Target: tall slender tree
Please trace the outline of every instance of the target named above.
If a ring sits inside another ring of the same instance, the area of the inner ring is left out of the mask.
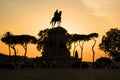
[[[99,37],[98,33],[92,33],[88,35],[90,38],[90,39],[94,40],[94,44],[92,46],[92,50],[93,54],[92,58],[93,56],[93,64],[94,62],[95,53],[94,48],[96,44],[96,39],[94,39]]]
[[[79,45],[81,49],[81,59],[82,61],[83,53],[83,49],[84,43],[85,41],[89,41],[91,39],[87,36],[89,35],[79,35]]]
[[[79,45],[81,49],[81,59],[82,61],[83,51],[83,46],[85,41],[89,41],[90,39],[88,35],[83,35],[77,34],[73,34],[72,37],[72,42],[74,46],[73,52],[73,56],[75,56],[75,52],[77,45],[78,47],[78,43],[79,41]]]
[[[79,35],[77,34],[73,34],[72,37],[72,42],[74,47],[73,48],[73,57],[75,57],[75,54],[76,48],[78,45]]]
[[[10,32],[6,32],[3,36],[4,37],[0,40],[2,41],[6,44],[8,45],[9,52],[9,56],[11,56],[10,43],[11,42],[7,42],[3,41],[3,38],[12,36],[14,35]]]
[[[1,39],[2,43],[3,41],[4,43],[9,45],[9,50],[11,47],[14,51],[14,55],[16,56],[16,48],[15,47],[17,43],[16,37],[12,35],[10,36],[5,36]],[[11,54],[10,52],[9,54]]]

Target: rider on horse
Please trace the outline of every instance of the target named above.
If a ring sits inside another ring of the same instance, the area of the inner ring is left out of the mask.
[[[59,11],[57,9],[54,14],[54,16],[51,21],[50,24],[52,24],[52,27],[54,27],[57,21],[58,26],[60,26],[61,21],[61,17],[62,11],[57,12]]]

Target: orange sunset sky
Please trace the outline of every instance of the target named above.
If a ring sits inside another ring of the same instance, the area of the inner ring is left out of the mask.
[[[113,28],[120,28],[120,0],[0,0],[0,38],[2,37],[5,32],[9,31],[15,35],[23,34],[27,34],[35,36],[38,38],[37,34],[38,34],[40,30],[42,30],[46,28],[51,28],[50,21],[53,16],[55,10],[57,9],[62,11],[62,19],[61,26],[65,28],[69,33],[74,34],[72,33],[83,34],[87,34],[95,32],[99,34],[99,38],[97,38],[97,43],[95,47],[95,51],[96,53],[95,58],[98,58],[102,56],[105,56],[104,52],[100,50],[98,46],[101,41],[102,36],[110,29]],[[93,43],[92,39],[91,41],[87,42],[85,42],[84,47],[83,61],[92,61],[92,51],[91,47]],[[41,56],[40,52],[37,51],[36,46],[37,45],[29,44],[28,45],[28,51],[27,55],[28,57],[32,57]],[[8,54],[8,46],[0,41],[0,53]],[[24,49],[19,45],[16,46],[17,50],[17,55],[24,55]],[[79,45],[77,49],[80,54],[80,50]],[[72,49],[71,51],[71,56],[72,54]]]

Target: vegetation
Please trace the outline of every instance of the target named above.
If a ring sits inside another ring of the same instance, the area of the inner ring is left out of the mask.
[[[2,41],[6,44],[8,45],[9,51],[9,56],[11,56],[10,45],[9,39],[8,41],[3,39],[0,40]],[[4,37],[8,37],[13,36],[13,34],[9,32],[7,32],[2,36]]]
[[[14,35],[10,32],[6,32],[1,39],[1,41],[7,45],[8,45],[9,53],[9,57],[5,55],[0,56],[1,58],[0,59],[2,59],[4,60],[2,57],[7,58],[7,61],[12,57],[12,59],[18,61],[15,59],[23,59],[23,55],[21,58],[18,56],[17,55],[16,49],[16,45],[21,45],[24,49],[24,58],[28,59],[26,55],[27,55],[27,47],[29,43],[36,44],[37,44],[37,48],[42,54],[42,58],[34,59],[35,60],[39,60],[44,62],[45,63],[49,62],[49,65],[54,62],[56,65],[56,61],[58,60],[55,60],[56,58],[69,59],[63,62],[65,63],[70,62],[70,64],[72,59],[73,65],[71,66],[83,66],[87,68],[90,66],[88,62],[86,65],[86,62],[81,64],[80,60],[83,58],[83,50],[84,44],[86,41],[93,40],[94,42],[92,46],[92,50],[93,54],[92,55],[92,60],[94,64],[95,52],[94,48],[96,44],[96,42],[97,40],[95,39],[99,37],[98,33],[91,33],[87,35],[83,34],[69,34],[65,28],[61,27],[60,28],[61,18],[62,11],[55,10],[57,11],[54,14],[54,16],[51,21],[50,24],[52,24],[52,28],[51,29],[47,29],[41,30],[38,34],[39,38],[37,40],[34,36],[28,35]],[[120,62],[120,30],[116,28],[114,29],[110,29],[102,38],[102,40],[100,44],[99,43],[99,48],[109,55],[114,61]],[[104,67],[107,65],[109,67],[112,62],[110,58],[102,57],[98,59],[97,59],[95,64],[99,67]],[[80,59],[79,59],[78,55],[78,51],[76,49],[79,44],[81,51],[81,59]],[[72,44],[73,42],[73,57],[70,57],[70,51]],[[12,56],[11,55],[11,47],[14,51],[14,56]],[[58,27],[55,27],[56,22],[58,23]]]
[[[1,41],[8,45],[9,47],[9,56],[11,54],[10,49],[11,47],[14,51],[14,55],[16,56],[16,50],[15,46],[18,44],[22,45],[25,50],[24,56],[26,57],[27,51],[27,44],[30,43],[36,43],[37,41],[37,40],[34,36],[26,35],[13,35],[9,32],[5,32],[7,33],[2,37]]]
[[[87,36],[89,35],[79,35],[79,45],[81,49],[81,60],[83,56],[83,49],[84,43],[85,41],[89,41],[91,39]]]
[[[52,33],[57,34],[57,33],[59,30],[63,32],[65,34],[64,37],[64,42],[61,44],[60,45],[62,48],[63,46],[65,50],[69,51],[70,47],[71,49],[71,42],[72,44],[71,39],[72,36],[68,33],[67,32],[64,28],[60,27],[56,27],[58,28],[46,29],[42,30],[38,33],[39,39],[38,37],[37,49],[42,52],[43,56],[45,53],[45,51],[50,51],[45,49],[48,49],[50,47],[55,47],[55,45],[56,45],[54,41],[52,41],[50,37],[54,36],[53,35]]]
[[[94,40],[94,43],[92,47],[93,55],[93,63],[94,61],[94,56],[95,54],[94,47],[96,43],[96,39],[94,39],[98,37],[98,34],[96,33],[92,33],[88,35],[78,34],[72,34],[72,35],[68,33],[67,32],[64,28],[60,27],[58,28],[60,29],[56,28],[48,29],[41,30],[38,34],[39,37],[38,40],[33,36],[27,35],[13,35],[12,33],[8,32],[6,32],[3,36],[1,40],[3,42],[9,46],[9,55],[11,55],[10,47],[11,48],[14,50],[14,54],[16,57],[16,50],[15,46],[19,44],[20,45],[24,48],[25,52],[24,51],[24,55],[26,58],[27,50],[27,44],[29,43],[33,43],[33,44],[37,43],[37,49],[43,53],[41,54],[44,54],[44,50],[49,46],[49,47],[53,47],[54,46],[54,42],[50,41],[49,37],[48,39],[48,34],[57,30],[62,29],[65,34],[65,45],[68,51],[69,50],[71,49],[71,45],[72,43],[74,44],[73,55],[75,57],[78,57],[78,55],[76,56],[75,50],[76,52],[76,47],[78,46],[78,42],[81,49],[81,58],[82,60],[83,53],[83,49],[84,43],[85,41]]]
[[[98,38],[98,33],[92,33],[88,35],[90,38],[90,39],[94,40],[94,43],[92,47],[93,57],[93,64],[94,62],[95,53],[94,48],[96,44],[96,39],[94,38]]]
[[[8,45],[9,47],[9,56],[11,54],[10,49],[11,47],[14,51],[14,55],[16,56],[16,48],[15,47],[17,43],[16,41],[16,37],[9,32],[6,32],[4,36],[2,37],[1,41]]]
[[[83,49],[84,42],[89,40],[91,39],[87,36],[89,35],[83,35],[77,34],[73,34],[72,37],[72,43],[74,43],[73,56],[74,56],[77,45],[78,46],[77,42],[79,41],[79,45],[81,49],[81,59],[82,61]]]
[[[16,38],[17,40],[18,38],[17,42],[18,40],[17,44],[23,45],[21,46],[23,47],[25,51],[24,55],[26,58],[27,50],[27,44],[31,43],[36,44],[37,43],[37,39],[33,36],[27,35],[17,35]]]
[[[98,37],[98,33],[92,33],[88,35],[87,35],[73,34],[72,39],[73,44],[74,43],[73,55],[74,55],[76,47],[78,46],[77,42],[79,41],[79,45],[81,49],[81,60],[83,55],[83,50],[84,42],[87,41],[92,40],[90,39],[94,40],[94,43],[92,47],[93,57],[93,64],[94,62],[94,58],[95,54],[94,47],[96,43],[96,39],[94,39]]]
[[[110,68],[112,63],[112,60],[106,57],[100,57],[102,58],[98,58],[95,63],[97,69],[98,68]]]
[[[73,51],[73,56],[75,56],[75,52],[76,48],[78,45],[77,43],[78,39],[78,34],[74,34],[73,33],[72,38],[71,40],[74,46]]]
[[[38,39],[37,47],[38,51],[43,50],[45,46],[46,43],[47,45],[48,38],[47,40],[48,36],[48,31],[51,29],[43,29],[45,30],[41,30],[38,34],[39,38]]]
[[[72,43],[74,44],[74,48],[73,52],[74,54],[74,58],[78,59],[78,50],[77,52],[76,48],[78,45],[79,44],[81,51],[81,58],[82,60],[83,52],[83,48],[85,41],[93,40],[94,42],[92,46],[93,58],[93,64],[94,62],[95,53],[94,48],[96,44],[96,39],[94,39],[99,37],[98,33],[92,33],[87,35],[75,34],[70,34],[66,32],[68,31],[61,27],[57,27],[59,28],[45,29],[40,31],[38,35],[39,36],[38,41],[34,36],[26,35],[14,35],[11,33],[10,32],[6,32],[1,39],[1,41],[8,45],[9,49],[9,56],[11,56],[11,57],[5,56],[4,57],[5,58],[7,59],[3,59],[3,57],[2,57],[1,56],[1,61],[15,61],[13,60],[17,61],[21,61],[25,59],[23,58],[26,57],[27,51],[27,46],[29,43],[36,44],[37,42],[37,48],[38,50],[42,50],[42,54],[45,54],[45,52],[48,47],[51,48],[55,47],[56,43],[53,42],[50,36],[53,34],[57,34],[57,31],[64,31],[62,32],[66,35],[64,37],[65,45],[64,42],[60,44],[61,45],[59,46],[64,48],[65,51],[65,49],[69,51],[71,49],[71,45]],[[102,50],[110,56],[115,61],[120,61],[120,30],[116,28],[115,29],[111,29],[106,33],[107,34],[103,36],[102,39],[101,43],[99,45],[100,49]],[[102,57],[98,59],[97,59],[95,63],[95,66],[98,68],[110,68],[112,63],[113,63],[111,59],[110,58]],[[25,52],[24,53],[24,57],[16,56],[16,51],[15,45],[16,47],[16,45],[20,45],[24,48]],[[14,51],[14,54],[15,56],[12,56],[11,55],[11,51],[10,49],[11,47]],[[83,61],[82,66],[86,66],[86,64],[89,68],[89,64],[85,62],[85,64]],[[72,63],[75,64],[80,65],[81,63],[77,62],[79,63]],[[27,57],[26,59],[28,59]],[[61,29],[63,30],[60,30]]]
[[[112,29],[111,29],[106,33],[107,34],[103,36],[102,39],[101,43],[99,44],[99,48],[102,50],[111,57],[112,57],[112,59],[116,61],[120,61],[120,30],[116,28]]]

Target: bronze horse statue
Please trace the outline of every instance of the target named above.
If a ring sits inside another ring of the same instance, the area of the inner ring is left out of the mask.
[[[54,16],[50,22],[50,25],[51,23],[53,28],[57,22],[58,26],[60,26],[61,21],[61,17],[62,11],[57,12],[59,11],[57,9],[54,14]]]

